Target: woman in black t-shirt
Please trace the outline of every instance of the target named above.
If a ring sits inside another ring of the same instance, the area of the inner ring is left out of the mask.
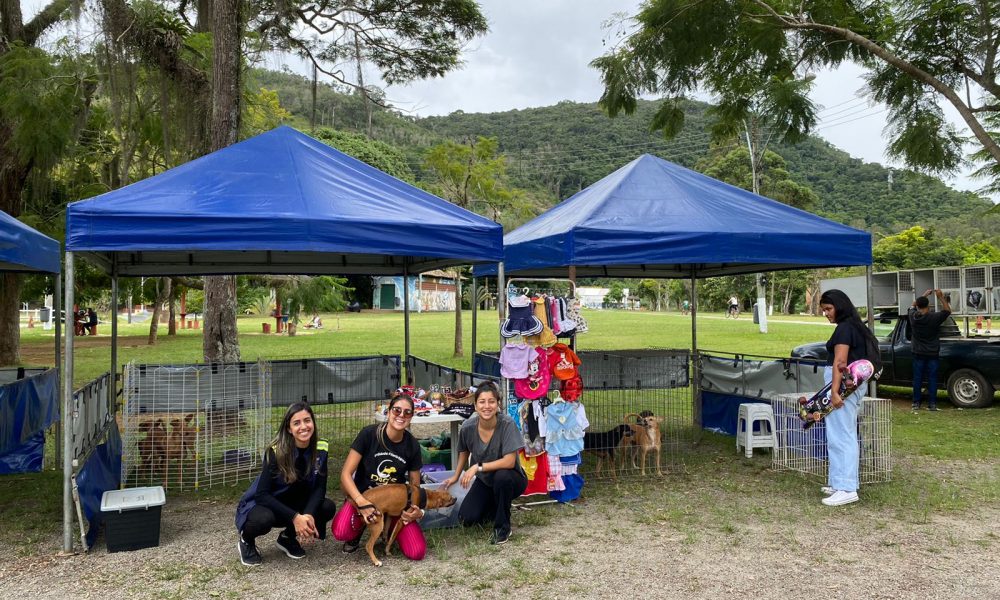
[[[419,486],[422,463],[419,443],[408,430],[414,411],[414,400],[407,394],[398,394],[391,399],[384,423],[364,427],[353,442],[341,472],[341,486],[347,498],[354,502],[345,502],[334,519],[333,532],[335,538],[344,542],[344,553],[354,552],[359,546],[364,523],[374,518],[375,509],[370,507],[362,495],[366,490],[379,485],[408,482],[413,486]],[[426,544],[416,522],[423,517],[423,511],[417,507],[412,507],[401,515],[406,528],[414,530],[400,533],[400,548],[404,555],[414,560],[422,559],[426,551]],[[405,538],[410,541],[405,544],[401,541]],[[360,509],[356,506],[367,506]]]
[[[820,306],[823,313],[836,327],[826,346],[828,351],[827,366],[824,371],[824,380],[832,384],[830,398],[834,409],[826,418],[826,433],[829,461],[829,472],[828,485],[821,489],[828,496],[822,500],[825,505],[834,506],[855,502],[859,499],[857,494],[860,455],[857,434],[857,416],[860,402],[867,391],[867,382],[863,383],[847,398],[842,398],[840,393],[843,369],[853,361],[868,358],[868,348],[872,342],[877,349],[878,343],[869,329],[865,326],[852,303],[843,291],[832,289],[823,293],[820,300]]]

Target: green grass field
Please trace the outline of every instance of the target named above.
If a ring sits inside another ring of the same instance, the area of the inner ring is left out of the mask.
[[[403,353],[403,314],[385,312],[323,314],[324,329],[316,332],[299,328],[296,336],[262,335],[262,323],[274,320],[257,317],[241,317],[239,321],[241,353],[244,360],[313,357],[340,357]],[[831,328],[825,319],[805,316],[773,317],[769,323],[769,334],[760,334],[750,318],[745,316],[737,320],[725,319],[721,313],[706,313],[698,317],[698,347],[702,349],[766,356],[785,356],[798,344],[827,339]],[[680,314],[637,311],[586,311],[591,331],[578,337],[578,348],[588,350],[663,348],[691,348],[691,318]],[[150,364],[189,363],[200,362],[202,354],[201,330],[179,330],[177,336],[168,336],[163,324],[156,345],[148,346],[148,324],[121,324],[119,328],[119,362],[135,361]],[[411,315],[411,354],[437,363],[469,370],[471,351],[471,311],[465,311],[463,325],[465,358],[453,358],[454,313],[425,313]],[[110,324],[101,324],[99,337],[76,338],[74,382],[79,386],[110,369]],[[22,329],[22,356],[25,366],[52,365],[54,332],[36,329]],[[499,347],[496,313],[479,312],[478,316],[477,349],[496,351]]]

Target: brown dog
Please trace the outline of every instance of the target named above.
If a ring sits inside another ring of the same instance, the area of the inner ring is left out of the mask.
[[[641,456],[641,473],[644,477],[647,457],[650,452],[655,452],[656,468],[657,475],[663,476],[660,464],[661,439],[660,426],[662,419],[653,415],[651,411],[644,411],[640,414],[630,413],[624,416],[626,421],[631,417],[635,417],[636,423],[627,423],[632,430],[633,435],[622,438],[622,444],[628,447],[633,447]],[[632,453],[632,465],[636,469],[635,458],[636,454]]]
[[[456,499],[445,490],[428,490],[403,484],[389,484],[371,488],[362,494],[369,504],[361,507],[373,506],[376,510],[375,517],[366,524],[369,536],[366,546],[367,552],[374,566],[381,567],[383,563],[377,559],[374,552],[374,547],[379,536],[385,534],[385,518],[398,517],[410,506],[417,506],[423,509],[441,508],[454,505]],[[386,543],[384,555],[389,556],[391,547],[403,525],[402,519],[398,519]]]
[[[139,424],[139,431],[146,434],[143,439],[138,440],[138,450],[140,458],[139,467],[151,473],[155,467],[162,470],[166,456],[165,445],[168,434],[162,420],[158,419],[144,421]]]

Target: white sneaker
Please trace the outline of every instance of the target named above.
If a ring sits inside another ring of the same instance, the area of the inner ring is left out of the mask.
[[[859,498],[856,492],[848,492],[839,490],[822,500],[822,504],[829,506],[839,506],[859,501]]]
[[[820,488],[820,490],[825,496],[830,496],[836,492],[837,491],[835,488],[828,486],[824,486]]]

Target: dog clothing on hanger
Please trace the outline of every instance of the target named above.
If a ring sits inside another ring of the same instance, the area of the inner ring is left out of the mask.
[[[534,315],[538,321],[542,324],[542,329],[535,335],[531,335],[527,336],[525,341],[533,346],[549,347],[557,342],[556,337],[552,330],[547,323],[547,315],[546,302],[544,298],[535,298],[531,301],[534,306]]]
[[[500,331],[503,337],[510,338],[519,335],[525,336],[537,334],[543,331],[543,324],[535,315],[533,311],[533,303],[527,296],[521,295],[510,299],[508,303],[508,318],[502,323]]]
[[[589,425],[583,405],[579,403],[558,402],[550,405],[546,410],[546,424],[547,428],[546,445],[546,451],[559,456],[568,456],[578,454],[583,450],[584,431]]]
[[[506,378],[511,379],[519,379],[528,377],[528,370],[530,359],[530,355],[534,353],[534,349],[526,344],[523,343],[519,344],[505,344],[501,350],[499,360],[501,368],[501,375]]]

